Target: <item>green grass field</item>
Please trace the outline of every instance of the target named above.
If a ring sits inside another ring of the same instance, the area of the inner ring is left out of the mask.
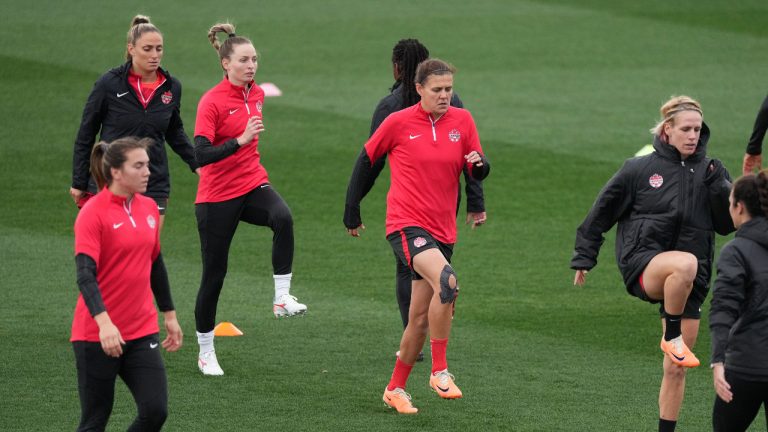
[[[165,356],[170,388],[169,431],[305,430],[342,431],[377,430],[655,431],[662,356],[657,346],[661,331],[655,308],[626,295],[613,259],[613,235],[609,235],[599,264],[583,289],[574,289],[569,264],[575,231],[600,188],[625,159],[647,143],[661,103],[674,93],[698,97],[713,132],[709,150],[736,175],[759,103],[767,92],[768,3],[763,0],[640,1],[628,4],[606,0],[497,0],[425,2],[300,1],[208,2],[4,1],[0,5],[0,116],[4,119],[0,157],[0,279],[5,300],[0,307],[0,431],[74,430],[80,417],[73,355],[68,335],[77,294],[72,249],[76,210],[69,197],[72,145],[86,97],[98,75],[121,62],[127,26],[134,13],[148,14],[165,34],[165,67],[184,84],[183,118],[191,135],[198,98],[221,78],[216,55],[205,38],[209,25],[228,18],[238,25],[238,33],[252,38],[261,56],[257,82],[275,82],[285,95],[265,101],[265,127],[260,146],[271,180],[294,211],[297,244],[292,292],[310,306],[305,318],[277,321],[271,315],[270,231],[242,224],[234,243],[217,319],[234,321],[246,336],[216,340],[225,377],[204,379],[197,370],[193,309],[201,269],[193,203],[197,179],[171,154],[173,189],[163,237],[163,249],[182,326],[186,334],[184,349]],[[427,387],[428,362],[416,364],[408,388],[421,412],[415,417],[397,416],[379,401],[391,372],[401,331],[394,293],[394,262],[384,235],[384,198],[388,181],[383,177],[363,204],[363,220],[368,228],[361,240],[348,237],[341,222],[346,186],[356,155],[366,139],[372,110],[391,84],[390,56],[393,43],[404,37],[419,37],[434,54],[457,65],[455,88],[473,114],[493,170],[485,185],[489,222],[477,231],[461,225],[454,263],[463,288],[449,350],[450,366],[466,396],[458,401],[440,401]],[[708,367],[691,370],[678,430],[708,431],[714,394]],[[120,382],[109,430],[124,430],[134,417],[133,400]],[[709,361],[709,334],[705,312],[696,351],[705,366]],[[750,430],[766,430],[762,412]]]

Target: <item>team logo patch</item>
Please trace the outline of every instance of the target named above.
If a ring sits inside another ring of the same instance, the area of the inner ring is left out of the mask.
[[[257,101],[255,104],[257,111],[262,112],[262,105],[263,107],[262,101]]]
[[[663,178],[661,175],[657,174],[653,174],[649,179],[649,183],[652,187],[657,189],[661,187],[663,183]]]
[[[417,237],[413,242],[414,246],[418,248],[422,247],[422,246],[426,245],[427,242],[425,238],[421,237]]]
[[[164,104],[170,104],[173,98],[171,91],[166,91],[161,95],[161,99]]]
[[[154,229],[156,225],[156,221],[154,217],[152,215],[148,215],[147,218],[147,222],[150,228],[153,229]]]
[[[452,129],[448,134],[450,141],[454,142],[458,142],[461,137],[460,131],[457,129]]]

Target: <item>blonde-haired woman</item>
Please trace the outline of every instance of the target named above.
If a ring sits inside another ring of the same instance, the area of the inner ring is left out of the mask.
[[[230,244],[240,221],[259,226],[267,226],[273,231],[272,256],[275,289],[273,312],[277,318],[305,313],[308,308],[289,293],[291,281],[294,246],[293,222],[290,208],[269,182],[267,172],[261,164],[258,148],[259,134],[264,131],[262,116],[264,92],[253,80],[257,69],[257,53],[250,39],[236,35],[234,24],[215,24],[209,31],[208,37],[218,54],[224,77],[221,82],[204,94],[198,105],[195,128],[195,158],[202,168],[196,199],[196,214],[201,244],[203,267],[202,279],[197,298],[195,312],[198,341],[200,348],[198,367],[204,375],[220,375],[224,373],[220,366],[214,349],[213,332],[218,301],[226,273]],[[222,42],[216,36],[222,32],[224,36]]]
[[[706,156],[709,129],[703,121],[703,114],[700,103],[688,96],[676,96],[664,103],[660,109],[661,120],[651,131],[654,136],[654,152],[648,155],[629,159],[601,190],[590,212],[578,229],[571,267],[575,272],[574,285],[583,285],[588,271],[597,265],[597,257],[606,232],[618,223],[616,239],[616,259],[628,293],[650,303],[659,303],[663,335],[660,346],[664,353],[663,374],[659,398],[659,431],[674,430],[684,395],[685,368],[699,366],[699,361],[690,350],[695,344],[699,327],[701,305],[708,292],[714,246],[714,232],[725,235],[734,230],[728,211],[730,176],[721,163]]]
[[[197,171],[198,165],[194,159],[193,148],[185,132],[180,114],[182,91],[181,83],[160,66],[164,53],[163,35],[147,16],[138,15],[133,18],[127,35],[126,54],[126,63],[107,72],[98,79],[86,102],[78,134],[74,146],[72,180],[70,194],[79,208],[98,190],[89,175],[91,150],[99,134],[100,140],[110,142],[116,139],[131,136],[141,138],[149,138],[155,143],[148,149],[150,160],[150,177],[145,195],[156,201],[160,213],[159,226],[161,231],[170,193],[170,177],[165,142],[182,158],[192,171]]]

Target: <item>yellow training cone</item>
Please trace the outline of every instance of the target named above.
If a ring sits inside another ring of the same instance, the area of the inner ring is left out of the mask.
[[[214,331],[214,336],[242,336],[243,332],[230,322],[222,322],[215,326]]]

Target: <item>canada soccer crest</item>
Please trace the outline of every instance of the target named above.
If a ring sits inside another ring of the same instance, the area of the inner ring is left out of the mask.
[[[156,225],[156,221],[154,217],[152,215],[148,215],[147,218],[147,222],[150,228],[153,229],[154,229]]]
[[[457,129],[452,129],[448,134],[450,141],[454,142],[458,142],[461,136],[460,131]]]
[[[426,242],[425,238],[421,237],[417,237],[413,242],[414,246],[417,248],[419,248],[425,245],[426,245],[427,242]]]
[[[255,106],[258,112],[262,112],[262,105],[263,107],[262,101],[257,101],[255,104]]]
[[[166,91],[161,95],[161,99],[164,104],[170,104],[173,98],[171,91]]]
[[[652,187],[657,189],[661,187],[663,183],[663,178],[661,175],[654,173],[649,179],[649,183]]]

